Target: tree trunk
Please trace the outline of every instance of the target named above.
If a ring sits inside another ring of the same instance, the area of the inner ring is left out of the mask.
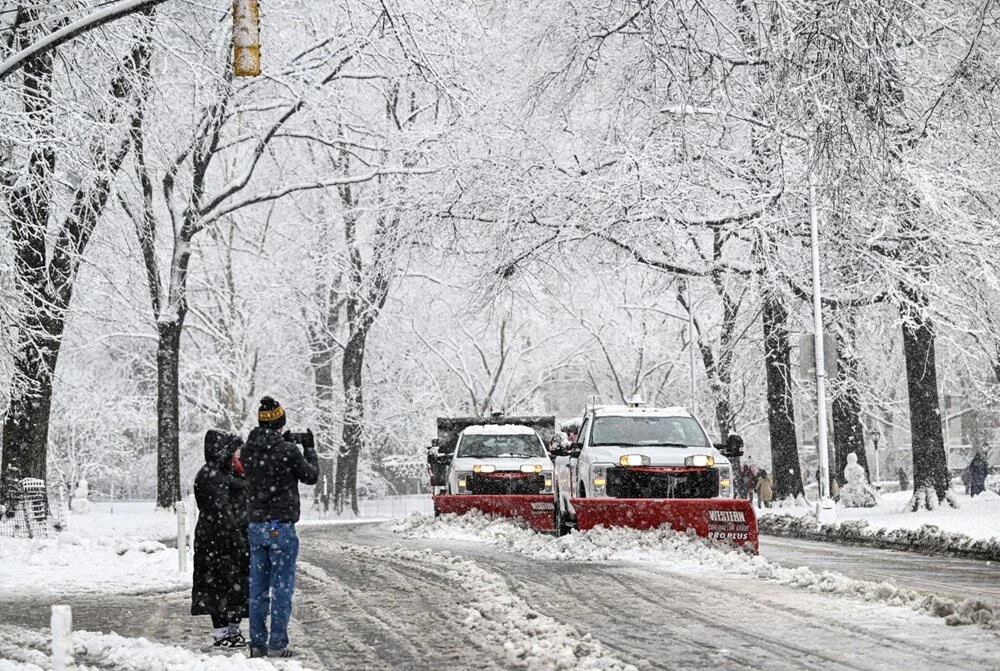
[[[363,369],[367,332],[366,328],[354,332],[348,341],[343,355],[342,378],[345,404],[344,409],[342,440],[343,445],[338,455],[336,472],[335,505],[338,512],[342,512],[349,496],[351,508],[355,514],[359,513],[357,501],[357,474],[359,458],[363,442],[364,410],[363,387]]]
[[[317,431],[318,439],[321,443],[333,434],[333,349],[329,348],[321,352],[314,350],[311,360],[313,369],[315,394],[318,401],[320,414],[320,424]],[[327,497],[333,494],[335,484],[334,477],[334,467],[335,461],[332,456],[319,456],[319,478],[317,484],[317,494],[322,496],[325,490]],[[321,501],[326,509],[329,498],[325,498]]]
[[[47,473],[47,455],[49,420],[53,387],[53,373],[60,343],[59,339],[33,337],[21,331],[19,352],[14,361],[15,375],[20,381],[12,390],[9,406],[4,420],[3,431],[2,474],[18,478],[30,477],[45,480]],[[50,356],[42,357],[38,356],[38,350],[48,352]]]
[[[791,380],[790,351],[787,328],[787,311],[773,294],[769,293],[764,297],[763,322],[767,390],[769,431],[771,446],[774,492],[775,500],[804,495],[796,436]]]
[[[167,321],[158,323],[157,374],[157,508],[172,508],[181,498],[179,446],[179,367],[182,321]]]
[[[849,326],[845,330],[844,337],[839,339],[836,346],[838,365],[837,375],[834,381],[835,392],[832,403],[832,413],[834,440],[834,475],[840,484],[844,484],[843,473],[847,463],[847,455],[853,451],[856,455],[859,463],[871,480],[864,441],[864,433],[861,417],[861,404],[858,388],[858,362],[846,347],[848,339],[853,340],[855,331]]]
[[[916,290],[904,289],[907,300],[901,308],[903,312],[903,343],[909,400],[912,450],[914,494],[908,506],[915,511],[921,508],[932,509],[945,500],[954,505],[949,492],[949,483],[936,376],[935,341],[932,322],[924,313],[927,303],[926,297]]]
[[[23,102],[25,115],[37,129],[37,137],[26,163],[27,179],[20,185],[9,184],[10,225],[17,287],[24,300],[25,315],[19,324],[17,353],[13,360],[14,374],[8,407],[4,420],[2,476],[46,478],[47,443],[54,369],[61,341],[61,314],[51,305],[47,276],[46,232],[49,224],[52,174],[55,166],[55,155],[52,144],[52,90],[53,70],[52,53],[46,53],[28,60],[23,69]],[[21,49],[31,43],[31,34],[22,34],[17,44]],[[28,18],[37,19],[37,12],[31,11]],[[56,333],[49,333],[46,326],[55,327]]]

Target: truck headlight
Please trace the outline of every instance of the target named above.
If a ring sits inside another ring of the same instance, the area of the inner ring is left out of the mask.
[[[688,467],[712,467],[715,463],[714,457],[707,455],[692,455],[685,458],[684,465]]]
[[[524,473],[538,473],[542,471],[543,467],[541,464],[537,464],[533,465],[529,464],[525,464],[520,466],[520,471]]]
[[[732,482],[732,477],[731,468],[726,465],[718,465],[719,481],[719,496],[725,498],[733,498],[734,494],[734,490]]]
[[[599,464],[590,466],[591,490],[592,497],[607,497],[607,469],[611,466],[606,464]]]
[[[630,454],[626,455],[622,455],[619,460],[620,466],[648,466],[651,460],[648,456],[639,454]]]
[[[476,473],[492,473],[496,471],[496,466],[491,464],[475,464],[472,470]]]

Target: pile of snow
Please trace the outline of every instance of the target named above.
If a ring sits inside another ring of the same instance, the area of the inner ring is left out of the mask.
[[[991,561],[1000,561],[1000,538],[975,539],[965,534],[950,532],[931,524],[925,524],[916,529],[891,529],[871,526],[867,520],[856,520],[827,525],[819,525],[814,517],[804,516],[765,515],[758,520],[761,533],[813,540],[830,540],[841,543],[886,549],[911,551],[934,555],[939,554]]]
[[[283,671],[308,671],[297,662],[280,660],[248,659],[244,653],[224,654],[199,654],[177,647],[153,643],[143,638],[126,638],[113,633],[107,634],[78,631],[73,633],[74,649],[78,671],[272,671],[276,669]],[[33,630],[10,627],[0,627],[0,671],[41,671],[51,669],[51,643],[47,635]]]
[[[990,491],[972,497],[953,491],[952,495],[958,505],[957,509],[944,504],[933,510],[910,512],[907,505],[913,495],[912,491],[882,493],[877,505],[871,508],[845,508],[839,505],[836,511],[838,522],[864,520],[873,526],[888,529],[904,529],[915,530],[924,525],[934,525],[947,532],[964,534],[974,539],[985,540],[995,537],[1000,538],[1000,495]],[[814,514],[816,505],[801,499],[792,505],[784,504],[780,507],[762,510],[757,512],[800,517]]]
[[[933,510],[910,512],[906,507],[911,492],[895,492],[882,495],[877,506],[870,508],[837,508],[838,524],[819,526],[815,520],[813,507],[803,505],[774,509],[758,518],[760,532],[816,540],[825,540],[883,548],[914,551],[931,554],[943,554],[1000,561],[1000,495],[988,492],[972,497],[954,493],[959,507],[941,506]]]
[[[156,508],[154,501],[142,502],[92,502],[88,514],[69,514],[66,521],[68,531],[82,538],[111,537],[122,537],[145,538],[157,540],[175,539],[177,534],[177,518],[175,512]]]
[[[183,575],[179,574],[177,551],[159,542],[135,537],[83,537],[64,531],[55,538],[43,539],[13,539],[0,536],[0,592],[6,597],[25,595],[100,593],[133,593],[166,592],[189,587],[191,583],[190,571]]]
[[[435,566],[436,571],[458,585],[471,599],[465,606],[466,616],[463,624],[467,629],[503,650],[507,664],[532,671],[578,670],[583,671],[637,671],[636,667],[618,659],[598,640],[531,608],[523,599],[513,592],[502,576],[482,568],[473,561],[454,556],[449,551],[410,550],[397,546],[385,548],[379,547],[344,545],[340,549],[376,562],[403,561]],[[416,514],[412,518],[430,519]]]
[[[904,606],[947,619],[948,624],[978,624],[1000,630],[1000,614],[978,601],[969,599],[961,603],[934,596],[925,597],[910,589],[899,588],[888,582],[876,583],[858,580],[830,571],[815,572],[807,567],[788,568],[730,545],[697,537],[693,532],[679,533],[667,526],[647,531],[620,527],[608,528],[599,527],[557,538],[536,532],[516,521],[488,516],[477,510],[461,516],[447,514],[436,518],[413,516],[394,525],[393,532],[413,538],[481,541],[503,550],[549,561],[638,561],[646,564],[655,563],[674,571],[710,573],[722,572],[765,580],[800,589],[847,596],[894,606]]]

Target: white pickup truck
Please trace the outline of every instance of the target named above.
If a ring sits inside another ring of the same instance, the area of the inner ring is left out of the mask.
[[[454,454],[448,469],[448,494],[471,494],[500,495],[552,493],[552,463],[540,437],[531,427],[517,425],[487,425],[467,426],[459,436]]]
[[[679,530],[693,528],[702,536],[756,544],[756,521],[747,501],[733,498],[733,470],[730,459],[742,455],[742,439],[732,434],[725,445],[713,445],[701,424],[684,407],[648,408],[637,406],[595,406],[587,408],[575,443],[555,451],[555,530],[562,535],[574,527],[584,529],[599,525],[650,528],[669,523]]]

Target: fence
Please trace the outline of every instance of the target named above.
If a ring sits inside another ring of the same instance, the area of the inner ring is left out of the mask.
[[[6,480],[0,487],[0,536],[19,538],[48,538],[64,528],[66,513],[64,499],[60,492],[53,496],[49,493],[43,480],[34,478],[26,478],[19,480]]]

